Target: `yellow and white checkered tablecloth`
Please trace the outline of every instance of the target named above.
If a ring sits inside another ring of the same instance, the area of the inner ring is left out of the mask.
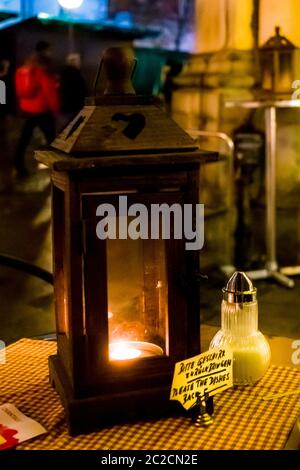
[[[163,419],[151,422],[139,422],[126,425],[118,425],[93,433],[73,438],[68,435],[63,409],[57,394],[50,386],[48,380],[48,356],[56,353],[56,343],[23,339],[7,348],[7,361],[5,365],[0,365],[0,404],[11,403],[17,406],[23,413],[39,422],[47,429],[48,433],[18,446],[18,449],[39,450],[84,450],[209,450],[229,449],[256,450],[278,450],[283,448],[300,411],[300,396],[295,395],[262,402],[261,397],[268,393],[289,391],[300,387],[300,372],[294,369],[273,366],[266,375],[255,387],[235,390],[231,389],[215,397],[215,421],[211,427],[205,429],[193,427],[189,418],[184,417]]]

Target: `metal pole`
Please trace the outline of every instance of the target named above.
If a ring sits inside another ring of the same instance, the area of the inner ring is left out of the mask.
[[[265,110],[266,142],[266,219],[266,251],[267,255],[266,266],[267,270],[272,271],[278,271],[278,265],[276,255],[276,133],[277,129],[276,114],[276,108],[273,106],[268,106]]]

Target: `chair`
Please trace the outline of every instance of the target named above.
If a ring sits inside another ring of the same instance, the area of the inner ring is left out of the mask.
[[[206,215],[216,215],[232,209],[234,205],[234,142],[228,135],[222,132],[206,131],[202,131],[194,129],[187,129],[186,132],[196,141],[200,148],[207,150],[217,151],[219,154],[219,158],[217,162],[209,162],[201,167],[201,202],[206,205]],[[227,167],[225,170],[226,177],[224,179],[224,173],[221,168]],[[208,193],[213,192],[213,194]]]
[[[202,252],[201,259],[202,266],[210,265],[213,259],[215,265],[219,267],[221,271],[227,275],[235,271],[234,262],[234,232],[236,212],[235,197],[235,183],[234,160],[235,145],[232,139],[226,134],[222,132],[206,131],[202,131],[194,129],[189,129],[185,131],[195,140],[199,147],[206,150],[217,151],[219,155],[218,161],[210,162],[201,166],[200,175],[200,190],[199,199],[205,206],[205,221],[206,226],[205,231],[206,249]]]

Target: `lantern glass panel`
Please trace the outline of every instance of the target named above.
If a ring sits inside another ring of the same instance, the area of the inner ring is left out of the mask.
[[[161,240],[132,240],[108,239],[107,244],[107,267],[108,301],[109,353],[110,360],[123,360],[165,355],[168,355],[167,327],[168,313],[168,292],[166,266],[165,242]]]
[[[283,52],[280,57],[279,84],[280,90],[283,90],[289,92],[291,88],[292,84],[294,80],[293,69],[293,65],[292,54],[288,52]]]

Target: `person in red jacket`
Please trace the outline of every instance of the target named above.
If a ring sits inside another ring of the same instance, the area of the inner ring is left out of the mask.
[[[18,175],[22,176],[26,175],[25,158],[26,150],[32,138],[33,132],[36,127],[40,128],[44,135],[48,144],[54,140],[56,132],[55,129],[55,116],[59,111],[59,100],[58,81],[53,69],[51,54],[51,46],[46,42],[40,40],[37,44],[34,52],[16,72],[16,94],[18,106],[25,119],[25,121],[17,147],[15,159],[15,167]]]

